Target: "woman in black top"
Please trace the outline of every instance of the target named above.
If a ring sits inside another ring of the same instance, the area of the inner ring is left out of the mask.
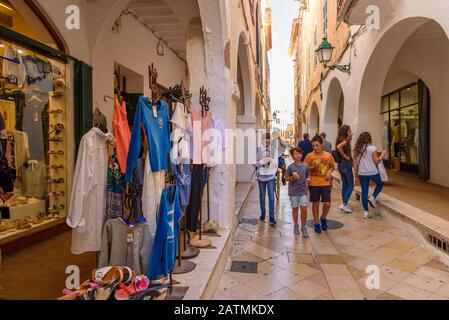
[[[336,143],[337,149],[341,157],[341,162],[337,165],[341,176],[342,188],[342,198],[343,202],[338,209],[346,213],[352,213],[353,210],[349,203],[350,198],[352,194],[354,187],[354,183],[353,164],[351,144],[353,134],[351,128],[347,125],[343,125],[339,130],[339,131]]]

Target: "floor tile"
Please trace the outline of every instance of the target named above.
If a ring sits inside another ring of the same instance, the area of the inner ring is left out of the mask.
[[[387,292],[386,292],[382,294],[375,299],[377,300],[404,300],[403,298],[396,296]]]
[[[420,265],[410,261],[401,259],[402,258],[396,258],[385,265],[404,271],[408,273],[412,273],[416,272]]]
[[[449,284],[443,284],[436,292],[436,294],[443,296],[447,298],[449,298]]]
[[[433,294],[427,299],[430,300],[449,300],[449,298],[445,297],[439,295],[434,293],[435,294]]]
[[[324,288],[329,288],[325,277],[323,273],[322,274],[321,272],[307,278],[310,281]]]
[[[437,280],[435,280],[426,276],[421,275],[417,274],[412,274],[400,282],[426,291],[433,292],[434,292],[440,288],[443,284],[443,283]]]
[[[416,246],[407,252],[403,255],[400,256],[401,259],[413,262],[414,263],[419,265],[423,265],[434,259],[433,258],[432,255],[420,247]]]
[[[315,283],[309,280],[305,279],[304,279],[288,287],[289,288],[300,295],[305,297],[309,299],[313,299],[330,291],[326,288],[322,287]]]
[[[317,256],[319,263],[324,264],[345,264],[344,260],[343,259],[340,255],[334,255],[318,254]]]
[[[232,260],[235,261],[241,261],[256,262],[256,263],[264,261],[265,260],[253,254],[249,253],[245,253],[237,256],[232,257]]]
[[[399,283],[387,291],[389,293],[397,296],[407,300],[425,300],[429,298],[432,294],[433,293],[420,289],[416,288],[407,284]]]
[[[306,300],[307,298],[300,295],[288,288],[284,288],[269,294],[264,297],[265,298],[269,300]]]
[[[299,264],[289,264],[285,266],[285,269],[301,277],[302,278],[307,278],[311,276],[321,272],[320,270],[305,264],[301,263]]]

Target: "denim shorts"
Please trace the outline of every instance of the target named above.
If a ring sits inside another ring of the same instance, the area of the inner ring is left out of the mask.
[[[309,204],[309,197],[306,193],[306,195],[296,196],[290,196],[290,199],[292,208],[305,207],[307,207]]]

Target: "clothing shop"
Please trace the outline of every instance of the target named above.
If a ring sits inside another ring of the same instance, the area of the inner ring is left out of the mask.
[[[215,162],[209,149],[225,149],[222,139],[217,139],[211,132],[224,133],[222,121],[209,110],[210,99],[205,88],[200,88],[200,97],[193,97],[181,83],[166,89],[157,83],[158,72],[152,63],[149,68],[151,97],[141,95],[134,105],[126,100],[130,73],[117,63],[114,75],[114,97],[105,97],[114,110],[112,130],[108,129],[106,118],[98,108],[94,113],[94,127],[82,137],[77,158],[67,222],[72,229],[72,253],[76,255],[92,252],[98,253],[98,268],[93,271],[92,278],[76,291],[65,290],[62,299],[101,300],[113,298],[118,299],[165,299],[168,288],[173,288],[172,274],[184,274],[192,271],[197,267],[190,259],[200,254],[199,248],[209,248],[212,243],[202,232],[217,234],[219,225],[213,223],[208,215],[210,208],[203,212],[202,199],[208,185],[209,171]],[[183,293],[172,294],[170,289],[169,294],[182,299]],[[128,117],[130,112],[134,114],[131,126]],[[199,102],[200,108],[196,107],[195,100]]]
[[[70,156],[74,143],[73,106],[75,89],[70,75],[74,64],[61,50],[51,31],[34,22],[39,18],[31,12],[24,15],[8,2],[0,8],[0,14],[2,21],[0,28],[0,120],[1,142],[1,162],[0,185],[3,197],[0,222],[0,247],[5,255],[11,248],[11,244],[32,234],[41,233],[56,226],[63,225],[67,213],[69,185],[71,179]]]

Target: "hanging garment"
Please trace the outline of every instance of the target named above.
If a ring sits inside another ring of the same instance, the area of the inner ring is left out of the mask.
[[[179,188],[181,206],[185,207],[189,205],[190,201],[191,181],[190,168],[190,164],[181,164],[179,165],[172,165],[172,171],[175,178],[176,184]]]
[[[207,168],[203,165],[193,165],[191,183],[190,203],[187,209],[186,214],[186,225],[187,229],[193,232],[196,232],[198,228],[198,223],[200,210],[202,203],[202,199],[203,191],[209,177],[209,168]]]
[[[172,133],[171,140],[173,144],[171,152],[171,160],[172,164],[179,164],[183,162],[186,163],[190,162],[190,149],[192,129],[192,124],[190,115],[186,111],[184,105],[180,103],[177,103],[175,110],[172,116],[171,121],[173,124],[173,129]]]
[[[43,117],[45,110],[48,110],[48,104],[49,100],[48,96],[48,92],[34,91],[33,88],[39,88],[36,86],[28,87],[25,91],[25,107],[23,111],[23,118],[22,131],[28,134],[30,145],[30,158],[37,160],[44,160],[46,155],[45,152],[46,148],[44,139],[48,134],[48,125]]]
[[[212,118],[212,113],[208,112],[203,118],[201,112],[192,107],[191,112],[192,128],[193,134],[191,148],[191,153],[193,164],[210,164],[210,142],[211,138]]]
[[[166,102],[161,100],[157,100],[155,111],[157,114],[153,113],[152,104],[147,97],[140,96],[136,112],[127,162],[126,181],[130,183],[141,149],[141,128],[140,124],[144,125],[145,131],[148,141],[151,167],[153,172],[158,172],[162,170],[167,170],[169,165],[170,141],[170,127],[169,108]]]
[[[155,237],[147,275],[150,280],[156,280],[158,276],[168,276],[169,273],[173,271],[175,265],[177,245],[180,228],[179,222],[182,216],[181,206],[179,200],[179,192],[177,186],[171,187],[172,199],[170,199],[170,188],[163,189],[159,209],[156,235]]]
[[[101,238],[103,223],[105,216],[105,201],[108,165],[108,154],[106,144],[108,140],[116,141],[112,134],[103,132],[99,129],[94,127],[87,133],[81,139],[74,176],[71,200],[69,212],[67,218],[67,223],[72,229],[72,254],[79,254],[94,251],[99,251],[101,247]]]
[[[0,112],[2,115],[5,122],[6,129],[9,131],[14,131],[16,126],[16,104],[14,101],[10,101],[0,100]]]
[[[126,106],[125,102],[120,103],[118,99],[119,98],[115,98],[115,109],[113,121],[113,132],[117,142],[116,143],[117,156],[120,167],[122,173],[126,173],[126,167],[127,159],[131,137],[130,131],[127,118]]]
[[[44,162],[33,161],[29,161],[22,170],[23,180],[23,188],[24,196],[29,198],[32,197],[39,199],[45,199],[47,191],[46,176],[47,178],[46,170],[46,166]]]
[[[143,214],[149,226],[151,234],[154,238],[156,232],[158,207],[165,184],[165,177],[166,171],[164,170],[157,172],[152,172],[149,158],[148,154],[145,161],[144,178],[144,183],[142,193],[142,204]]]
[[[135,219],[139,219],[143,217],[142,197],[143,191],[144,180],[145,164],[145,159],[141,158],[137,160],[137,164],[134,170],[132,184],[132,188],[134,193],[133,212],[133,216]]]
[[[107,181],[106,206],[106,216],[105,220],[115,219],[119,218],[123,216],[123,196],[122,187],[124,183],[124,178],[121,173],[119,165],[117,161],[116,154],[114,153],[109,161]]]
[[[25,78],[25,68],[23,63],[22,56],[18,51],[10,47],[6,47],[4,55],[7,59],[3,59],[2,68],[2,75],[5,77],[12,76],[16,77],[18,81],[18,85],[24,84]],[[14,60],[17,62],[10,61]]]
[[[98,268],[115,265],[120,266],[126,266],[130,268],[138,274],[147,274],[148,262],[150,256],[153,243],[153,239],[150,234],[148,225],[145,221],[132,225],[127,224],[123,219],[114,219],[106,222],[103,231],[101,248]]]
[[[30,159],[29,146],[28,136],[26,133],[19,131],[15,130],[17,131],[14,131],[14,138],[15,144],[14,148],[15,160],[15,165],[17,170],[18,176],[22,175],[23,168],[25,163]]]

